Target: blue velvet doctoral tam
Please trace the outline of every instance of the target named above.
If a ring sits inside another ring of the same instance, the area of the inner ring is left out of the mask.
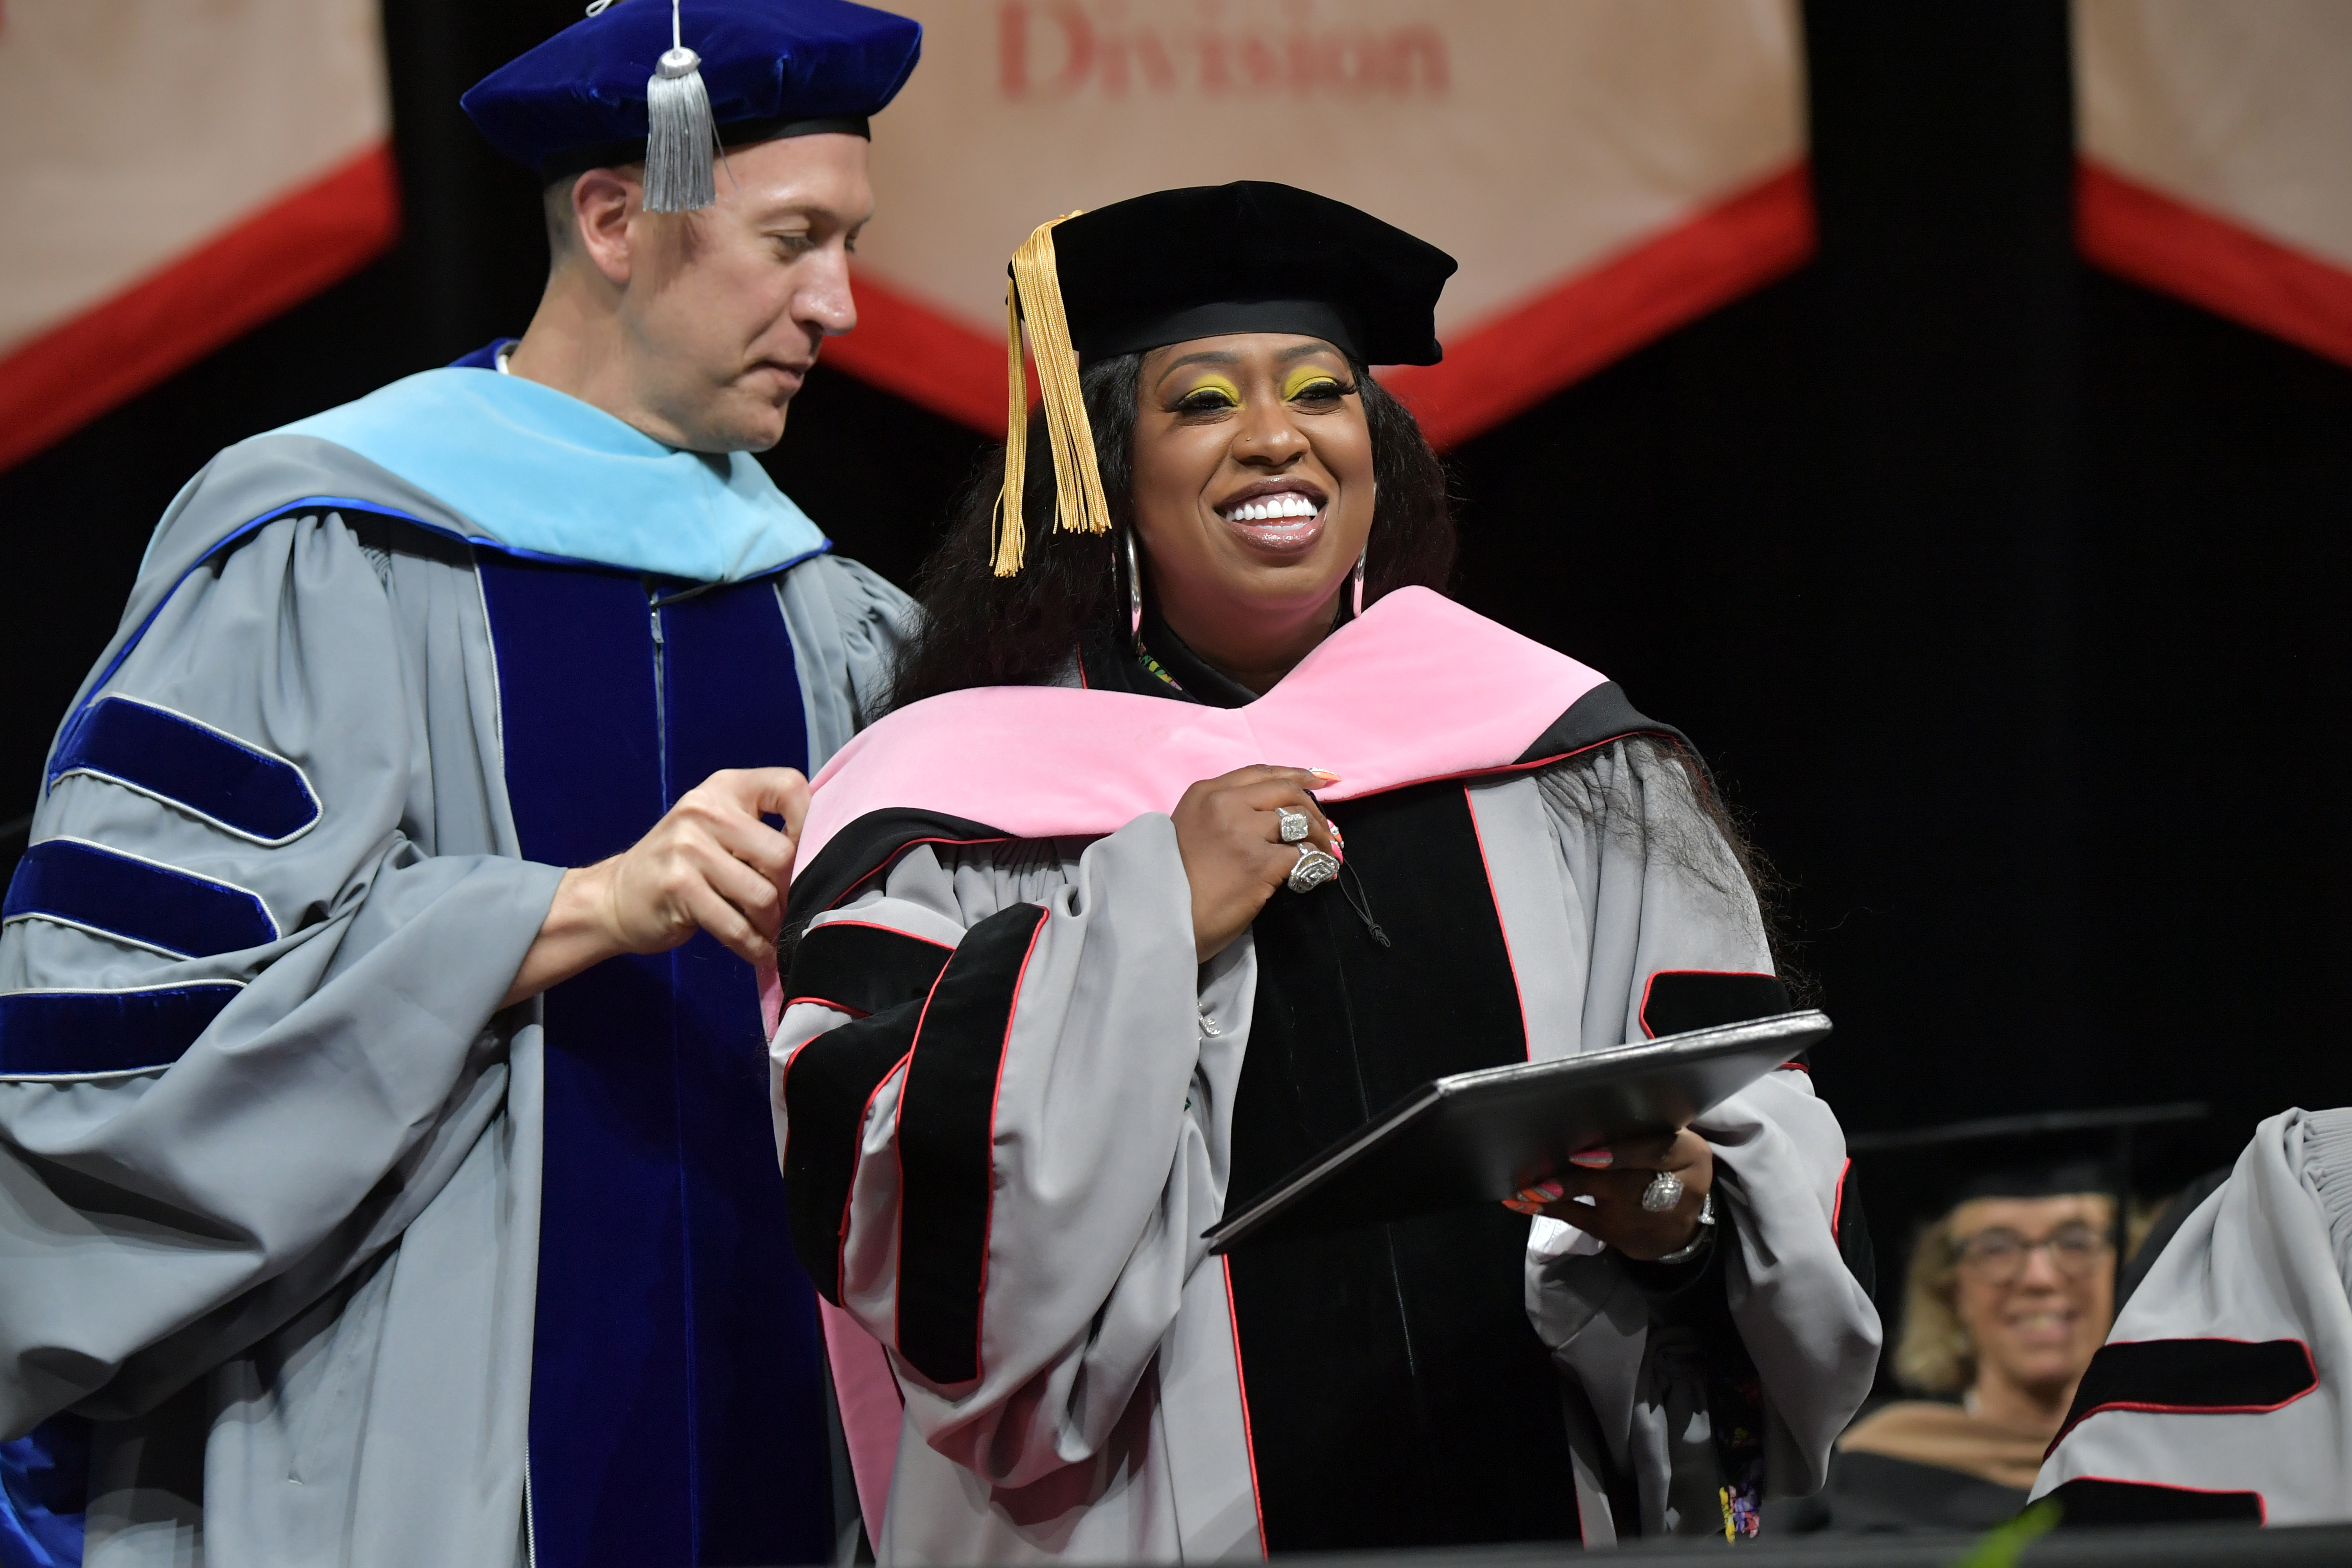
[[[841,0],[683,0],[680,21],[683,43],[701,57],[700,72],[721,134],[751,122],[866,118],[885,108],[907,79],[920,56],[921,26],[908,18]],[[503,153],[535,169],[562,153],[646,139],[648,133],[646,87],[659,57],[671,47],[671,7],[658,0],[618,0],[491,73],[462,96],[461,105],[485,136]]]

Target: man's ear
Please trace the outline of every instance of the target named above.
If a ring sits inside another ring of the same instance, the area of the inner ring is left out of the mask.
[[[642,203],[641,184],[614,168],[595,168],[582,174],[573,185],[572,195],[572,214],[579,241],[592,264],[612,283],[624,286],[629,281],[633,262],[629,222]]]

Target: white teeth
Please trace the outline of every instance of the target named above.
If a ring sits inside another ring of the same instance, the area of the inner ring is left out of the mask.
[[[1264,500],[1246,502],[1233,510],[1228,515],[1235,521],[1255,521],[1283,518],[1313,518],[1318,510],[1315,502],[1305,496],[1295,492],[1283,492]]]

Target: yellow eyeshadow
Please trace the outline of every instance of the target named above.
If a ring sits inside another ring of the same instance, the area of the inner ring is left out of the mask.
[[[1320,384],[1328,384],[1336,388],[1340,384],[1339,379],[1328,370],[1311,366],[1301,366],[1292,370],[1285,383],[1283,395],[1286,401],[1294,398],[1305,391]]]
[[[1237,384],[1225,376],[1209,374],[1183,389],[1174,401],[1179,405],[1184,404],[1204,393],[1222,394],[1233,406],[1240,406],[1244,400]]]

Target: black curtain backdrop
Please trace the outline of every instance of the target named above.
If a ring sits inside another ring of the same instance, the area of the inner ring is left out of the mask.
[[[1819,0],[1805,8],[1822,254],[1803,271],[1661,341],[1452,454],[1465,535],[1461,598],[1599,667],[1700,742],[1784,878],[1783,947],[1840,1026],[1817,1077],[1852,1128],[1885,1129],[2018,1110],[2203,1098],[2217,1108],[2204,1131],[2158,1149],[2179,1175],[2227,1158],[2263,1114],[2352,1101],[2339,1016],[2352,945],[2352,826],[2342,805],[2352,624],[2341,606],[2352,555],[2352,371],[2082,268],[2070,240],[2071,120],[2065,8],[2054,0],[1929,7]],[[155,516],[218,447],[457,355],[528,321],[545,265],[532,178],[483,146],[455,107],[466,84],[578,15],[571,0],[386,0],[407,233],[394,254],[0,478],[0,513],[19,563],[0,584],[9,669],[0,744],[0,820],[30,808],[50,731],[111,629]],[[820,367],[770,467],[845,551],[907,582],[983,447],[972,433]]]

